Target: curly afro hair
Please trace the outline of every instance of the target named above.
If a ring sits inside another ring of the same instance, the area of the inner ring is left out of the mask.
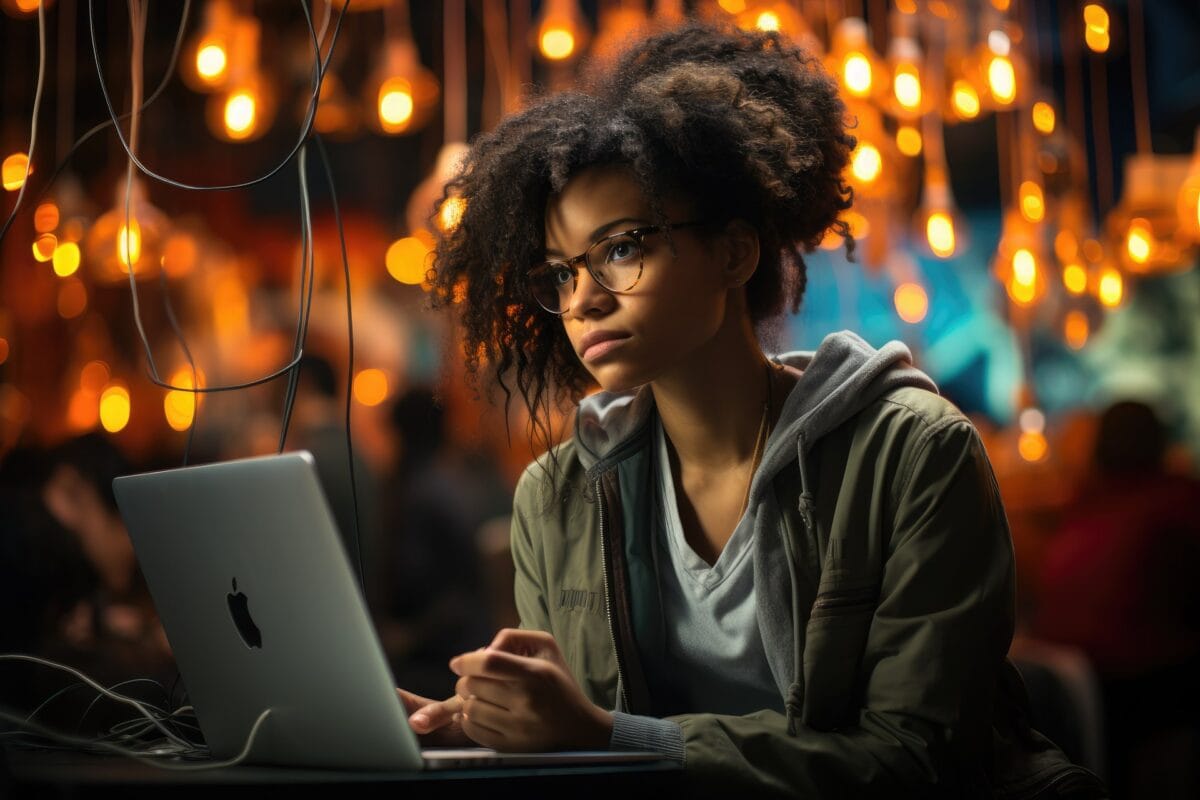
[[[435,306],[460,304],[468,372],[475,377],[485,368],[492,370],[509,403],[515,387],[549,445],[545,423],[553,400],[579,400],[592,381],[570,345],[560,320],[539,308],[528,293],[527,269],[544,259],[546,205],[576,173],[589,167],[619,165],[629,170],[662,223],[664,196],[685,196],[713,231],[738,218],[756,227],[760,240],[760,263],[746,287],[748,312],[756,323],[787,308],[798,310],[806,284],[803,251],[811,251],[831,228],[853,247],[847,226],[837,217],[853,200],[842,174],[856,141],[847,132],[846,112],[834,82],[816,59],[773,32],[751,32],[692,22],[637,42],[625,53],[599,69],[578,90],[542,98],[476,139],[445,194],[466,200],[460,223],[438,242],[430,275]]]

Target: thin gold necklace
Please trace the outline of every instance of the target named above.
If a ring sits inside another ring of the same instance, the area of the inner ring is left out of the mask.
[[[747,508],[753,479],[759,465],[768,435],[767,431],[771,405],[772,394],[771,367],[770,362],[766,362],[766,397],[754,448],[751,468],[739,514],[739,518],[744,515]]]

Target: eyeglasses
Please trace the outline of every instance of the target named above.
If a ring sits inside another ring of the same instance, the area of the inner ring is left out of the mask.
[[[597,240],[582,254],[566,260],[549,260],[534,267],[528,277],[533,299],[550,314],[561,315],[566,312],[578,283],[578,264],[583,262],[592,278],[603,288],[613,294],[625,293],[634,289],[642,277],[644,260],[644,238],[654,233],[705,224],[703,220],[647,226],[608,235]]]

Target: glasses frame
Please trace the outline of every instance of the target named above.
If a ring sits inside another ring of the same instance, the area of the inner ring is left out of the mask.
[[[582,262],[596,284],[611,294],[618,295],[630,292],[640,283],[644,270],[644,238],[651,234],[707,224],[707,220],[690,220],[683,222],[644,226],[608,234],[594,241],[583,253],[568,259],[549,259],[536,265],[530,273],[534,274],[557,267],[565,267],[572,272],[573,282],[570,297],[577,291],[579,273],[578,264]],[[623,236],[633,237],[639,249],[639,260],[637,276],[629,287],[621,290],[616,290],[609,287],[600,279],[592,265],[589,256],[596,248],[608,241]],[[568,312],[570,304],[561,310],[555,311],[539,300],[531,283],[530,294],[539,307],[548,313],[561,317]]]

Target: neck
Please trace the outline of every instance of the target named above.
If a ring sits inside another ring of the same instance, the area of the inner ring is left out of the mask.
[[[726,469],[752,460],[767,400],[769,369],[747,315],[738,315],[736,319],[725,323],[709,343],[695,352],[691,358],[653,381],[651,387],[665,432],[681,464],[702,469]],[[774,390],[774,405],[778,409],[780,393]]]

